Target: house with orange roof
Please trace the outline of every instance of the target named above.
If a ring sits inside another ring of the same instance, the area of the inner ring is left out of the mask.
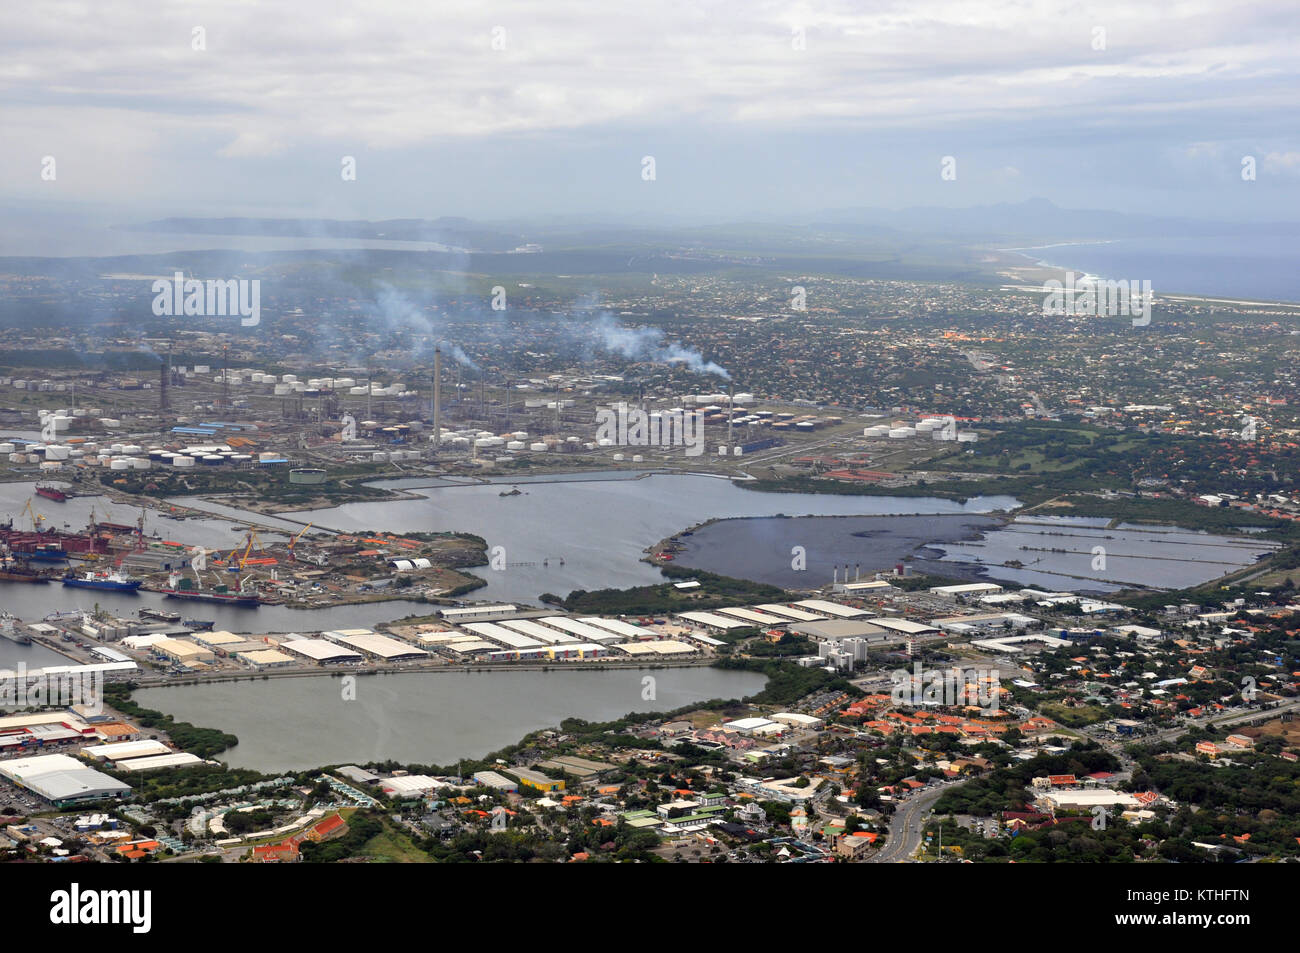
[[[318,822],[302,835],[307,839],[315,842],[319,842],[336,837],[341,836],[347,832],[349,826],[340,814],[335,813]]]
[[[256,863],[291,863],[300,861],[300,849],[296,840],[291,839],[280,843],[254,847],[252,851],[252,861]]]

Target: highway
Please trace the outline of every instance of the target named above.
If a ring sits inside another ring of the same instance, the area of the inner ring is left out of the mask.
[[[891,820],[886,845],[876,854],[865,862],[872,863],[908,862],[911,856],[921,844],[925,823],[935,802],[958,782],[946,782],[910,798],[901,804]]]

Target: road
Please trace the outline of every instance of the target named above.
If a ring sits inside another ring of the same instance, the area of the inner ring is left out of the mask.
[[[955,782],[943,784],[914,796],[902,804],[895,813],[890,823],[887,842],[881,851],[866,862],[875,863],[906,862],[921,844],[925,823],[935,802],[954,786]]]

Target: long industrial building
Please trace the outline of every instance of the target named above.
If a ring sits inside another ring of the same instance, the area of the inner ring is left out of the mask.
[[[32,792],[57,807],[62,808],[79,804],[128,796],[131,792],[130,786],[103,773],[68,755],[52,754],[0,761],[0,775]]]

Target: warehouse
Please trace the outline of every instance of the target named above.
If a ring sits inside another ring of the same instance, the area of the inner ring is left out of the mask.
[[[406,775],[382,779],[378,782],[380,787],[387,795],[397,797],[403,800],[415,799],[440,788],[447,787],[447,783],[425,775]]]
[[[607,657],[616,653],[623,646],[616,646],[602,645],[598,643],[589,643],[575,642],[575,643],[552,646],[546,650],[546,657],[559,660],[566,659],[587,659]]]
[[[860,582],[845,582],[835,587],[835,591],[841,591],[851,596],[874,593],[878,594],[894,588],[890,583],[884,580],[873,580]]]
[[[351,649],[323,639],[311,639],[303,638],[282,642],[279,648],[323,664],[353,662],[359,662],[364,658],[360,653]]]
[[[846,606],[820,599],[810,599],[796,602],[795,605],[811,611],[836,618],[849,619],[873,615],[865,610]]]
[[[60,808],[83,803],[127,796],[132,792],[130,786],[88,766],[72,757],[60,754],[53,754],[15,759],[0,762],[0,775]]]
[[[787,726],[781,724],[762,717],[752,717],[724,723],[725,728],[745,735],[770,736],[782,734],[787,730]]]
[[[481,771],[476,773],[471,777],[475,783],[481,786],[486,787],[505,793],[515,793],[519,790],[517,782],[493,771]]]
[[[582,617],[578,621],[610,632],[621,637],[637,639],[652,638],[657,637],[657,633],[652,630],[616,619],[606,619],[598,617]]]
[[[204,633],[196,633],[191,637],[194,642],[215,650],[224,651],[227,646],[244,643],[247,639],[223,630]]]
[[[505,771],[518,779],[520,786],[545,793],[557,792],[565,790],[565,781],[550,778],[545,775],[523,768],[510,768]]]
[[[536,648],[519,650],[515,649],[496,649],[487,653],[487,661],[495,663],[500,662],[540,661],[553,657],[549,654],[555,649],[548,646],[540,646]]]
[[[114,763],[121,760],[170,753],[170,749],[164,744],[155,740],[144,740],[146,741],[123,742],[95,745],[82,748],[81,754],[89,758]]]
[[[808,729],[819,729],[824,723],[822,719],[802,713],[782,712],[771,715],[771,720],[794,727]]]
[[[853,639],[882,642],[900,640],[900,636],[876,625],[870,620],[833,619],[824,621],[794,624],[790,627],[790,631],[821,642],[830,642]]]
[[[160,642],[168,641],[168,636],[158,633],[142,634],[143,635],[128,636],[122,640],[122,644],[131,649],[136,650],[141,650],[150,648]]]
[[[444,620],[456,624],[505,618],[518,614],[519,610],[517,606],[510,604],[445,609],[439,610],[439,614]]]
[[[617,650],[633,656],[663,656],[693,654],[699,651],[698,647],[674,640],[661,640],[657,641],[623,643],[614,647]]]
[[[905,619],[887,618],[873,618],[872,623],[878,627],[909,636],[932,635],[939,634],[940,630],[933,626]]]
[[[340,630],[342,631],[322,633],[325,637],[386,661],[393,661],[423,658],[429,656],[426,651],[367,630]]]
[[[1059,648],[1071,644],[1069,641],[1041,634],[1023,635],[981,640],[972,640],[970,645],[981,650],[995,653],[1018,654],[1028,649]]]
[[[470,639],[451,642],[439,647],[444,651],[449,652],[456,656],[472,656],[487,653],[493,653],[499,650],[500,646],[471,636]]]
[[[213,661],[214,653],[209,649],[175,639],[163,639],[150,646],[151,651],[181,664],[189,664],[197,662],[207,663]]]
[[[540,621],[548,625],[578,637],[584,641],[602,643],[617,641],[619,637],[612,632],[580,621],[561,616],[544,617]]]
[[[188,752],[174,752],[166,754],[150,757],[133,758],[116,764],[117,769],[125,771],[142,771],[185,766],[203,763],[202,759]]]
[[[551,644],[577,642],[577,637],[561,632],[528,619],[501,621],[500,626],[545,644]]]
[[[289,655],[272,649],[262,648],[253,651],[241,652],[236,656],[239,660],[252,667],[261,670],[284,667],[295,664],[295,659]]]
[[[739,619],[756,626],[777,627],[788,625],[791,620],[772,614],[742,607],[717,609],[718,614]]]
[[[775,604],[762,604],[754,607],[755,609],[773,614],[797,622],[809,622],[818,621],[826,617],[812,613],[800,608]]]
[[[932,619],[931,624],[950,633],[957,634],[969,633],[991,628],[1001,628],[1006,626],[1021,629],[1037,621],[1030,617],[1013,613],[981,613],[967,616],[956,616]]]
[[[929,591],[934,594],[949,597],[984,596],[1002,592],[1004,587],[991,583],[973,583],[947,586],[931,587]]]
[[[512,649],[528,649],[535,648],[543,644],[539,640],[531,638],[505,628],[498,624],[487,622],[464,623],[461,627],[477,635]]]
[[[748,623],[709,612],[701,611],[685,611],[676,613],[676,617],[698,626],[701,626],[711,631],[725,633],[730,630],[749,627]]]
[[[1127,809],[1141,807],[1142,803],[1134,794],[1110,790],[1089,790],[1081,791],[1055,790],[1050,793],[1040,795],[1037,799],[1039,803],[1055,810],[1080,810],[1089,811],[1097,807],[1119,807]]]

